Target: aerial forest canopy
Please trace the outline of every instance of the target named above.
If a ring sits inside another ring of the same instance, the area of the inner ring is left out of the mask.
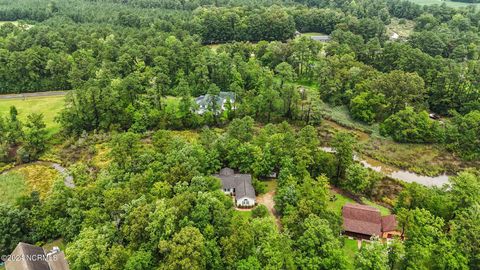
[[[30,192],[7,204],[0,199],[0,255],[10,254],[19,241],[42,244],[62,239],[71,269],[240,269],[480,269],[480,173],[475,166],[480,160],[480,12],[473,7],[453,8],[443,5],[422,6],[405,0],[367,0],[349,1],[301,0],[0,0],[0,95],[58,90],[67,92],[64,105],[54,121],[60,126],[57,134],[49,134],[41,114],[33,113],[20,120],[22,110],[12,106],[0,119],[0,167],[6,173],[14,163],[57,162],[67,166],[75,185],[69,188],[59,177],[47,193]],[[383,146],[356,142],[363,136],[387,140],[392,143],[446,152],[456,163],[475,164],[454,170],[448,186],[430,188],[417,184],[400,183],[361,165],[355,154]],[[379,203],[381,209],[395,214],[406,238],[387,244],[375,238],[355,253],[347,252],[349,238],[343,237],[341,211],[335,207],[340,194],[362,204],[365,198]],[[251,212],[239,211],[221,189],[221,181],[211,176],[226,166],[253,177],[252,184],[258,193],[269,195],[273,206],[256,208]],[[344,117],[358,126],[338,125],[339,133],[317,129],[332,117],[324,108],[344,108]],[[274,189],[263,180],[273,178]],[[222,104],[216,97],[229,95]],[[330,142],[330,151],[319,150]]]

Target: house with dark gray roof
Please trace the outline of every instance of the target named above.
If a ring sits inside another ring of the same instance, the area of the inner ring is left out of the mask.
[[[58,247],[54,247],[52,251],[47,252],[41,247],[21,242],[16,246],[16,247],[10,256],[7,256],[5,263],[6,270],[70,270],[64,254]]]
[[[222,189],[224,193],[235,197],[235,203],[237,207],[251,207],[255,206],[256,201],[255,190],[252,184],[252,176],[249,174],[236,174],[233,169],[227,168],[223,168],[219,173],[214,175],[216,177],[220,179],[222,183]]]
[[[235,102],[235,93],[231,92],[221,92],[217,95],[213,95],[215,96],[209,94],[203,95],[196,98],[195,97],[195,101],[198,106],[198,108],[196,112],[199,114],[203,114],[208,111],[212,103],[212,101],[215,101],[219,109],[219,112],[223,111],[227,108],[226,107],[227,102],[231,102],[229,103],[232,104]],[[216,99],[214,100],[211,99]]]

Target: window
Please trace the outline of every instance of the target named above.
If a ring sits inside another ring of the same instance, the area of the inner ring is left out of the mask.
[[[249,203],[248,204],[248,199],[244,199],[242,203],[244,205],[248,205]]]

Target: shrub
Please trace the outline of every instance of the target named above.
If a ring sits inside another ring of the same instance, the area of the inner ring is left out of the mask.
[[[255,218],[260,218],[268,216],[268,210],[266,206],[262,205],[259,205],[253,209],[252,212],[252,217]]]

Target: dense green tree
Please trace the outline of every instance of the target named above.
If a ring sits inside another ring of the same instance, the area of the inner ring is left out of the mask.
[[[338,132],[335,136],[332,143],[332,146],[335,150],[336,162],[337,160],[336,168],[336,179],[337,183],[340,183],[341,179],[344,179],[347,168],[353,163],[353,145],[355,142],[354,138],[348,133],[342,132]]]
[[[372,186],[376,179],[374,173],[362,165],[357,163],[353,163],[346,169],[345,176],[345,180],[341,181],[341,186],[345,189],[355,194],[364,194]]]
[[[343,252],[338,239],[336,239],[326,220],[322,219],[314,215],[310,215],[303,223],[303,232],[302,234],[295,243],[297,249],[299,254],[299,265],[301,269],[346,269],[346,258]]]
[[[19,242],[27,242],[29,239],[28,215],[28,211],[19,209],[15,207],[3,204],[0,204],[0,212],[3,218],[0,221],[0,231],[2,236],[0,239],[0,253],[5,254],[10,254]]]
[[[27,120],[25,124],[26,129],[24,137],[25,137],[25,143],[24,147],[27,154],[28,152],[28,161],[32,161],[38,159],[39,156],[45,151],[47,142],[47,135],[46,126],[43,120],[43,114],[33,114],[27,115]]]
[[[355,257],[355,269],[364,269],[364,270],[368,269],[389,270],[390,268],[388,264],[388,252],[386,244],[382,243],[379,239],[374,239],[367,245],[362,245],[362,247]]]
[[[380,126],[380,131],[382,135],[390,135],[395,141],[415,143],[426,143],[439,142],[443,141],[443,132],[438,121],[430,119],[429,114],[425,111],[417,112],[411,107],[406,107],[406,108],[388,117]]]
[[[162,265],[167,269],[204,269],[206,264],[204,236],[194,227],[185,227],[173,236],[172,242],[160,242],[159,249],[161,252],[166,254],[165,261]]]
[[[9,112],[9,117],[7,118],[6,125],[6,136],[7,142],[11,145],[18,145],[21,141],[22,140],[24,135],[23,130],[23,126],[21,122],[18,118],[18,112],[15,106],[11,106]]]
[[[113,161],[122,169],[130,169],[134,164],[135,159],[139,153],[140,149],[140,141],[139,136],[133,133],[127,132],[129,133],[119,134],[114,136],[111,141],[111,150],[110,155]]]

